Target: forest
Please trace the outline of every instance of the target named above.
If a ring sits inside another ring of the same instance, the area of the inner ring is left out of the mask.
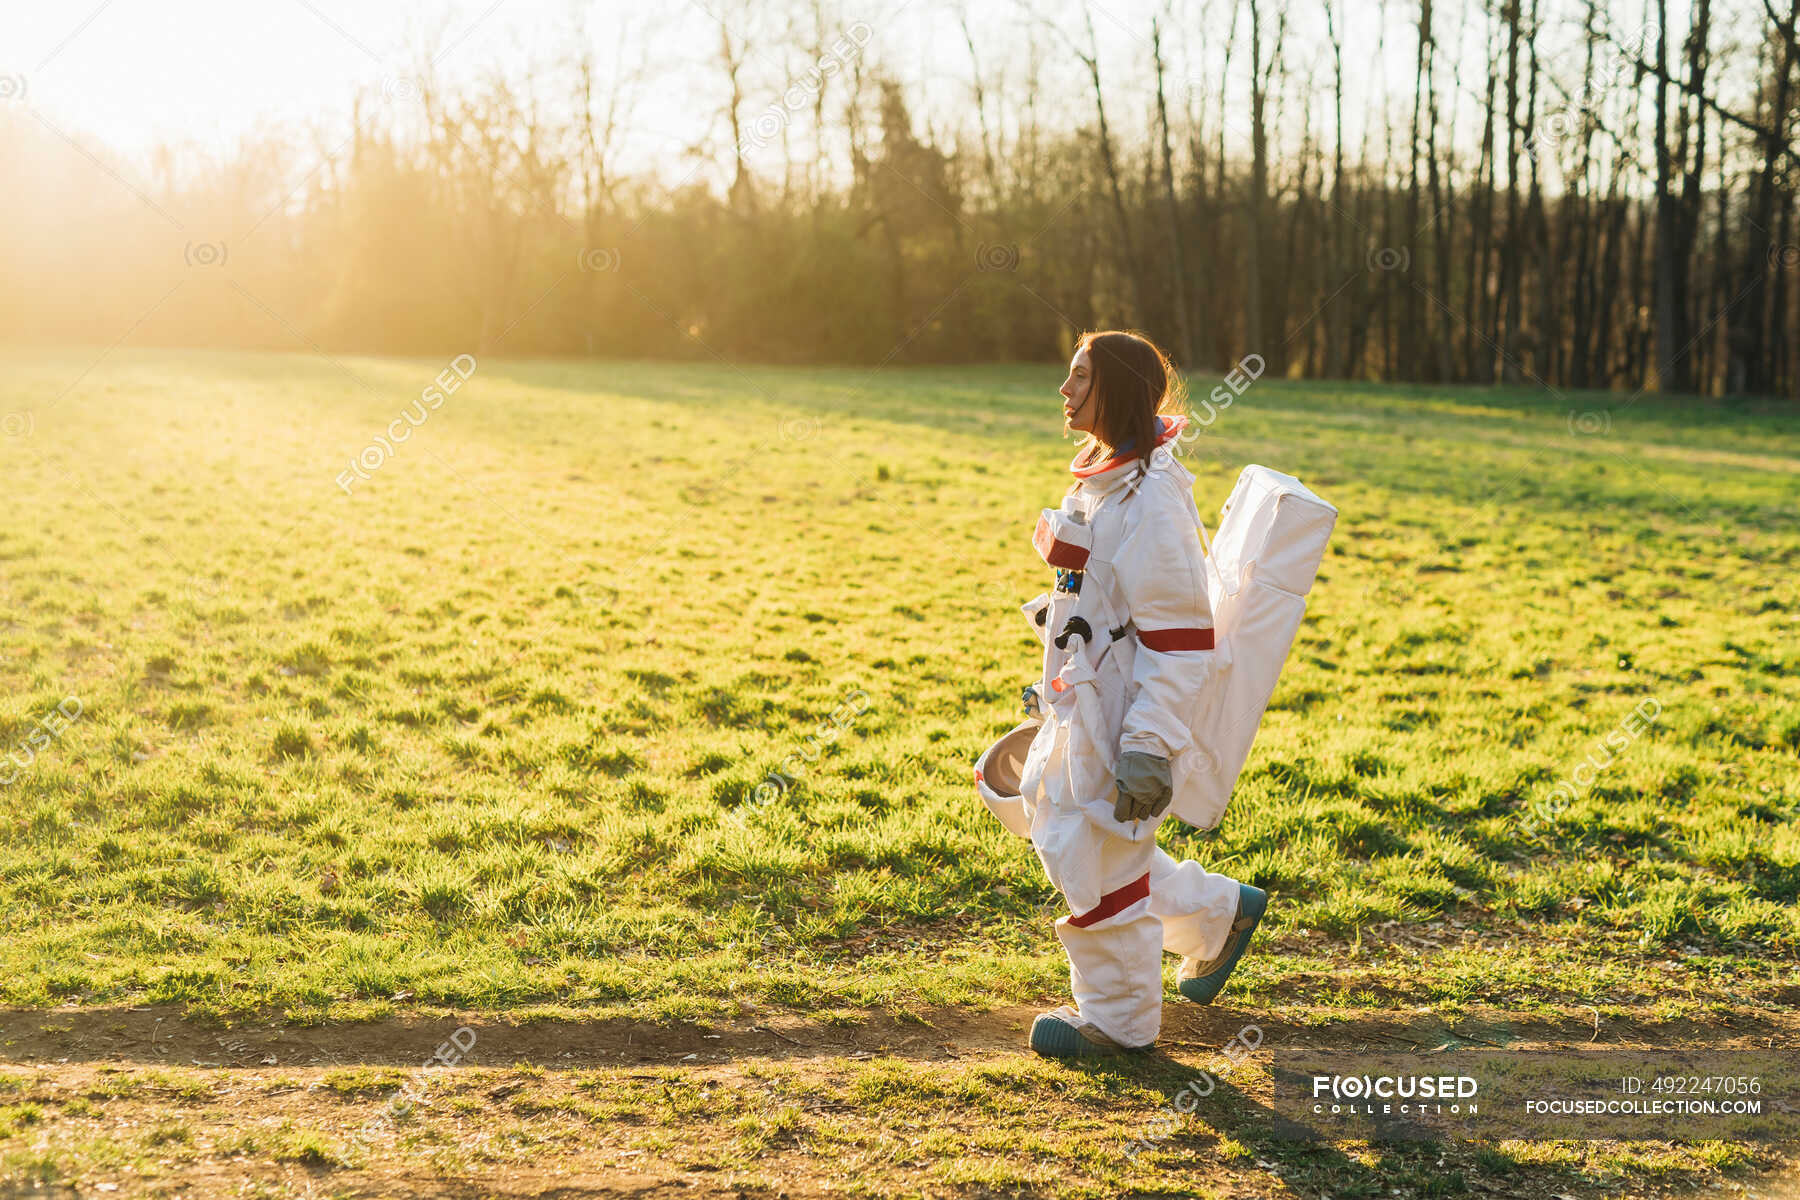
[[[368,83],[344,122],[260,127],[224,152],[117,153],[34,107],[23,77],[1,77],[0,154],[9,167],[0,233],[0,340],[157,343],[350,353],[559,355],[805,364],[943,363],[1058,359],[1076,330],[1115,325],[1151,331],[1188,371],[1218,370],[1256,353],[1276,376],[1594,388],[1726,396],[1800,397],[1800,230],[1795,229],[1800,0],[1648,0],[1640,7],[1560,0],[1421,0],[1359,8],[1347,0],[1237,0],[1134,8],[918,5],[788,0],[709,7],[678,31],[684,54],[663,62],[655,13],[620,28],[589,28],[525,71],[445,72],[422,45],[411,67]],[[698,134],[653,162],[626,149],[678,72]],[[933,30],[930,55],[902,51],[888,34],[907,20]]]

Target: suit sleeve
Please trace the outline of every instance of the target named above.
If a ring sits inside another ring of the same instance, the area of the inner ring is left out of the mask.
[[[1133,674],[1137,695],[1124,717],[1119,752],[1138,751],[1171,758],[1192,743],[1191,728],[1199,699],[1215,668],[1217,650],[1211,649],[1213,619],[1202,548],[1188,501],[1170,478],[1152,478],[1130,504],[1113,570],[1138,638]]]

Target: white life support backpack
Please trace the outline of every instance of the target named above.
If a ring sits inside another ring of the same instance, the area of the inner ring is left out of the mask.
[[[1194,745],[1179,757],[1171,812],[1190,825],[1207,830],[1220,824],[1306,610],[1306,602],[1339,511],[1289,475],[1255,464],[1245,467],[1221,510],[1217,536],[1207,544],[1203,522],[1198,524],[1203,542],[1216,637],[1229,641],[1231,656],[1204,692],[1192,726]]]
[[[1305,612],[1306,600],[1339,512],[1293,477],[1256,464],[1245,467],[1221,511],[1217,536],[1209,541],[1196,508],[1193,515],[1203,546],[1220,664],[1194,711],[1191,745],[1174,760],[1172,815],[1199,829],[1214,829],[1221,821]],[[1029,837],[1031,823],[1018,788],[1023,761],[1039,722],[1031,719],[1015,727],[982,754],[975,765],[976,794],[1010,831]]]

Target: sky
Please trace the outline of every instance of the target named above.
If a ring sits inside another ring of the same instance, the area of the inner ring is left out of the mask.
[[[596,44],[610,50],[621,23],[651,8],[657,26],[635,43],[656,79],[643,107],[643,121],[674,135],[694,136],[719,102],[718,82],[699,71],[717,46],[715,14],[749,35],[768,28],[769,5],[719,0],[670,0],[662,4],[539,0],[56,0],[10,0],[0,11],[0,75],[23,80],[26,100],[53,119],[129,152],[166,140],[223,146],[260,120],[296,120],[346,110],[358,85],[403,88],[414,67],[410,48],[428,39],[438,47],[436,65],[451,78],[498,67],[513,73],[569,44],[581,16]],[[876,51],[911,76],[963,94],[969,61],[952,5],[939,0],[893,0],[855,8],[874,18]],[[1124,81],[1130,57],[1144,54],[1152,4],[1138,0],[1105,0],[1093,7],[1103,54]],[[967,7],[989,70],[1005,69],[1024,4],[976,0]],[[1031,11],[1059,13],[1067,34],[1083,37],[1074,5],[1038,4]],[[1069,60],[1066,84],[1079,96],[1079,64]],[[781,64],[764,62],[765,73],[781,73]]]
[[[131,157],[170,142],[223,158],[244,134],[264,125],[322,120],[347,130],[351,101],[360,88],[402,105],[411,98],[419,46],[432,46],[435,70],[450,84],[497,70],[514,79],[532,80],[540,65],[587,38],[606,69],[637,68],[645,73],[623,165],[680,172],[683,149],[704,143],[714,155],[725,151],[721,78],[714,63],[720,16],[754,46],[776,44],[777,6],[754,0],[363,0],[10,0],[0,8],[0,99],[20,100],[65,133],[96,139]],[[924,90],[923,123],[969,118],[969,59],[956,14],[967,10],[985,71],[1019,73],[1022,23],[1033,13],[1047,52],[1050,119],[1091,120],[1085,72],[1062,39],[1086,40],[1076,0],[851,0],[841,11],[869,22],[868,54]],[[1093,0],[1091,7],[1115,121],[1122,129],[1146,129],[1149,18],[1168,3],[1179,31],[1170,72],[1174,89],[1213,88],[1233,0]],[[1409,107],[1416,0],[1335,0],[1342,5],[1353,141],[1369,98],[1388,91]],[[1329,72],[1323,53],[1323,0],[1289,0],[1288,66],[1298,76],[1314,73],[1321,114]],[[1437,17],[1447,59],[1482,77],[1464,79],[1465,92],[1484,85],[1480,35],[1464,15],[1479,11],[1475,0],[1452,1]],[[757,50],[751,66],[751,119],[804,63]],[[1233,143],[1246,141],[1242,28],[1227,116]]]
[[[26,100],[53,119],[129,153],[166,141],[190,141],[221,148],[261,122],[299,121],[325,114],[344,114],[358,87],[402,89],[413,72],[411,47],[436,34],[440,67],[446,74],[525,63],[534,49],[545,49],[575,5],[544,0],[485,0],[475,5],[447,0],[16,0],[0,8],[0,46],[5,47],[0,74],[24,78]]]

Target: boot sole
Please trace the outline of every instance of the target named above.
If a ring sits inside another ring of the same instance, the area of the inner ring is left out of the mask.
[[[1183,997],[1197,1004],[1210,1004],[1223,989],[1239,960],[1250,943],[1267,907],[1267,893],[1249,885],[1240,885],[1240,920],[1247,915],[1250,919],[1250,926],[1240,931],[1234,931],[1233,936],[1238,939],[1230,956],[1218,967],[1204,976],[1180,981],[1179,990]]]
[[[1092,1042],[1075,1027],[1064,1021],[1045,1014],[1035,1019],[1031,1029],[1029,1042],[1031,1050],[1041,1055],[1052,1057],[1110,1057],[1147,1051],[1152,1047],[1109,1047]]]

